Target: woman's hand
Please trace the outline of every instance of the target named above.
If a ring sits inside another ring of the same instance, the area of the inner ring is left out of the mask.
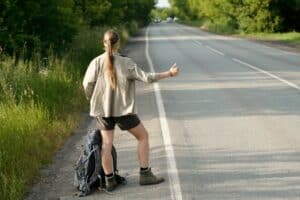
[[[169,70],[164,72],[160,72],[159,75],[158,80],[159,80],[171,77],[177,76],[179,73],[179,69],[176,64],[177,63],[173,64]]]
[[[173,76],[171,77],[176,76],[179,74],[179,69],[176,64],[175,62],[171,67],[169,71],[170,72],[170,76]]]

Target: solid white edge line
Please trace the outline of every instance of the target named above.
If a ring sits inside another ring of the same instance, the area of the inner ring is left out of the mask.
[[[222,56],[226,55],[224,53],[213,48],[209,46],[205,45],[205,47],[214,52]]]
[[[300,87],[297,85],[291,82],[281,78],[280,77],[275,75],[271,73],[261,69],[252,65],[242,61],[236,58],[232,58],[232,60],[239,63],[252,69],[265,74],[285,84],[286,84],[291,87],[296,89],[300,90]]]
[[[172,200],[182,200],[182,195],[180,183],[175,157],[174,151],[171,140],[169,128],[168,124],[161,94],[159,85],[158,83],[154,83],[154,87],[157,104],[158,107],[159,117],[161,128],[163,139],[165,149],[167,158],[167,165],[169,180],[169,184],[171,195]],[[146,28],[145,38],[146,44],[145,49],[145,53],[147,61],[151,71],[155,72],[153,65],[153,63],[149,53],[149,27]]]

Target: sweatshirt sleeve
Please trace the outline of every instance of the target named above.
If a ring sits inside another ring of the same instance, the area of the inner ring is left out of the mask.
[[[89,100],[91,97],[93,93],[94,88],[97,80],[97,64],[96,59],[95,59],[91,61],[88,67],[83,80],[83,86],[86,97]]]
[[[132,80],[136,80],[141,81],[147,83],[152,83],[158,81],[159,77],[159,73],[155,73],[147,72],[144,71],[140,68],[137,65],[133,60],[129,59],[128,64],[127,62],[128,68],[128,78]]]

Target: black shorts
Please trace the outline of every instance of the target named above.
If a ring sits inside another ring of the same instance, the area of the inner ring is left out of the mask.
[[[133,115],[128,115],[117,117],[96,117],[100,130],[114,130],[116,124],[118,125],[121,130],[128,130],[137,126],[140,122],[140,120],[136,114],[131,114]]]

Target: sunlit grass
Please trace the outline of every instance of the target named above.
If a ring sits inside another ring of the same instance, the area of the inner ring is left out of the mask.
[[[1,185],[0,190],[0,195],[1,199],[22,199],[25,189],[30,177],[33,177],[38,171],[41,166],[49,162],[52,154],[63,142],[65,138],[69,135],[72,129],[76,126],[77,118],[76,116],[70,115],[63,120],[51,120],[44,107],[32,104],[22,104],[14,105],[0,104],[0,111],[1,115],[0,122],[0,127],[1,131],[0,136],[1,140],[0,141],[0,181]]]
[[[37,173],[39,168],[50,160],[52,154],[63,142],[76,126],[79,116],[79,112],[82,108],[84,98],[82,94],[79,74],[75,73],[71,75],[65,68],[66,64],[62,61],[52,61],[54,66],[50,66],[46,73],[39,73],[34,70],[36,67],[31,63],[19,62],[16,66],[11,58],[6,58],[0,65],[0,89],[1,93],[0,102],[0,199],[22,199],[28,183]]]
[[[296,44],[300,45],[300,33],[298,32],[290,32],[286,33],[259,33],[245,34],[241,34],[239,35],[248,37],[262,40],[277,41],[282,41],[287,42],[292,44]]]

